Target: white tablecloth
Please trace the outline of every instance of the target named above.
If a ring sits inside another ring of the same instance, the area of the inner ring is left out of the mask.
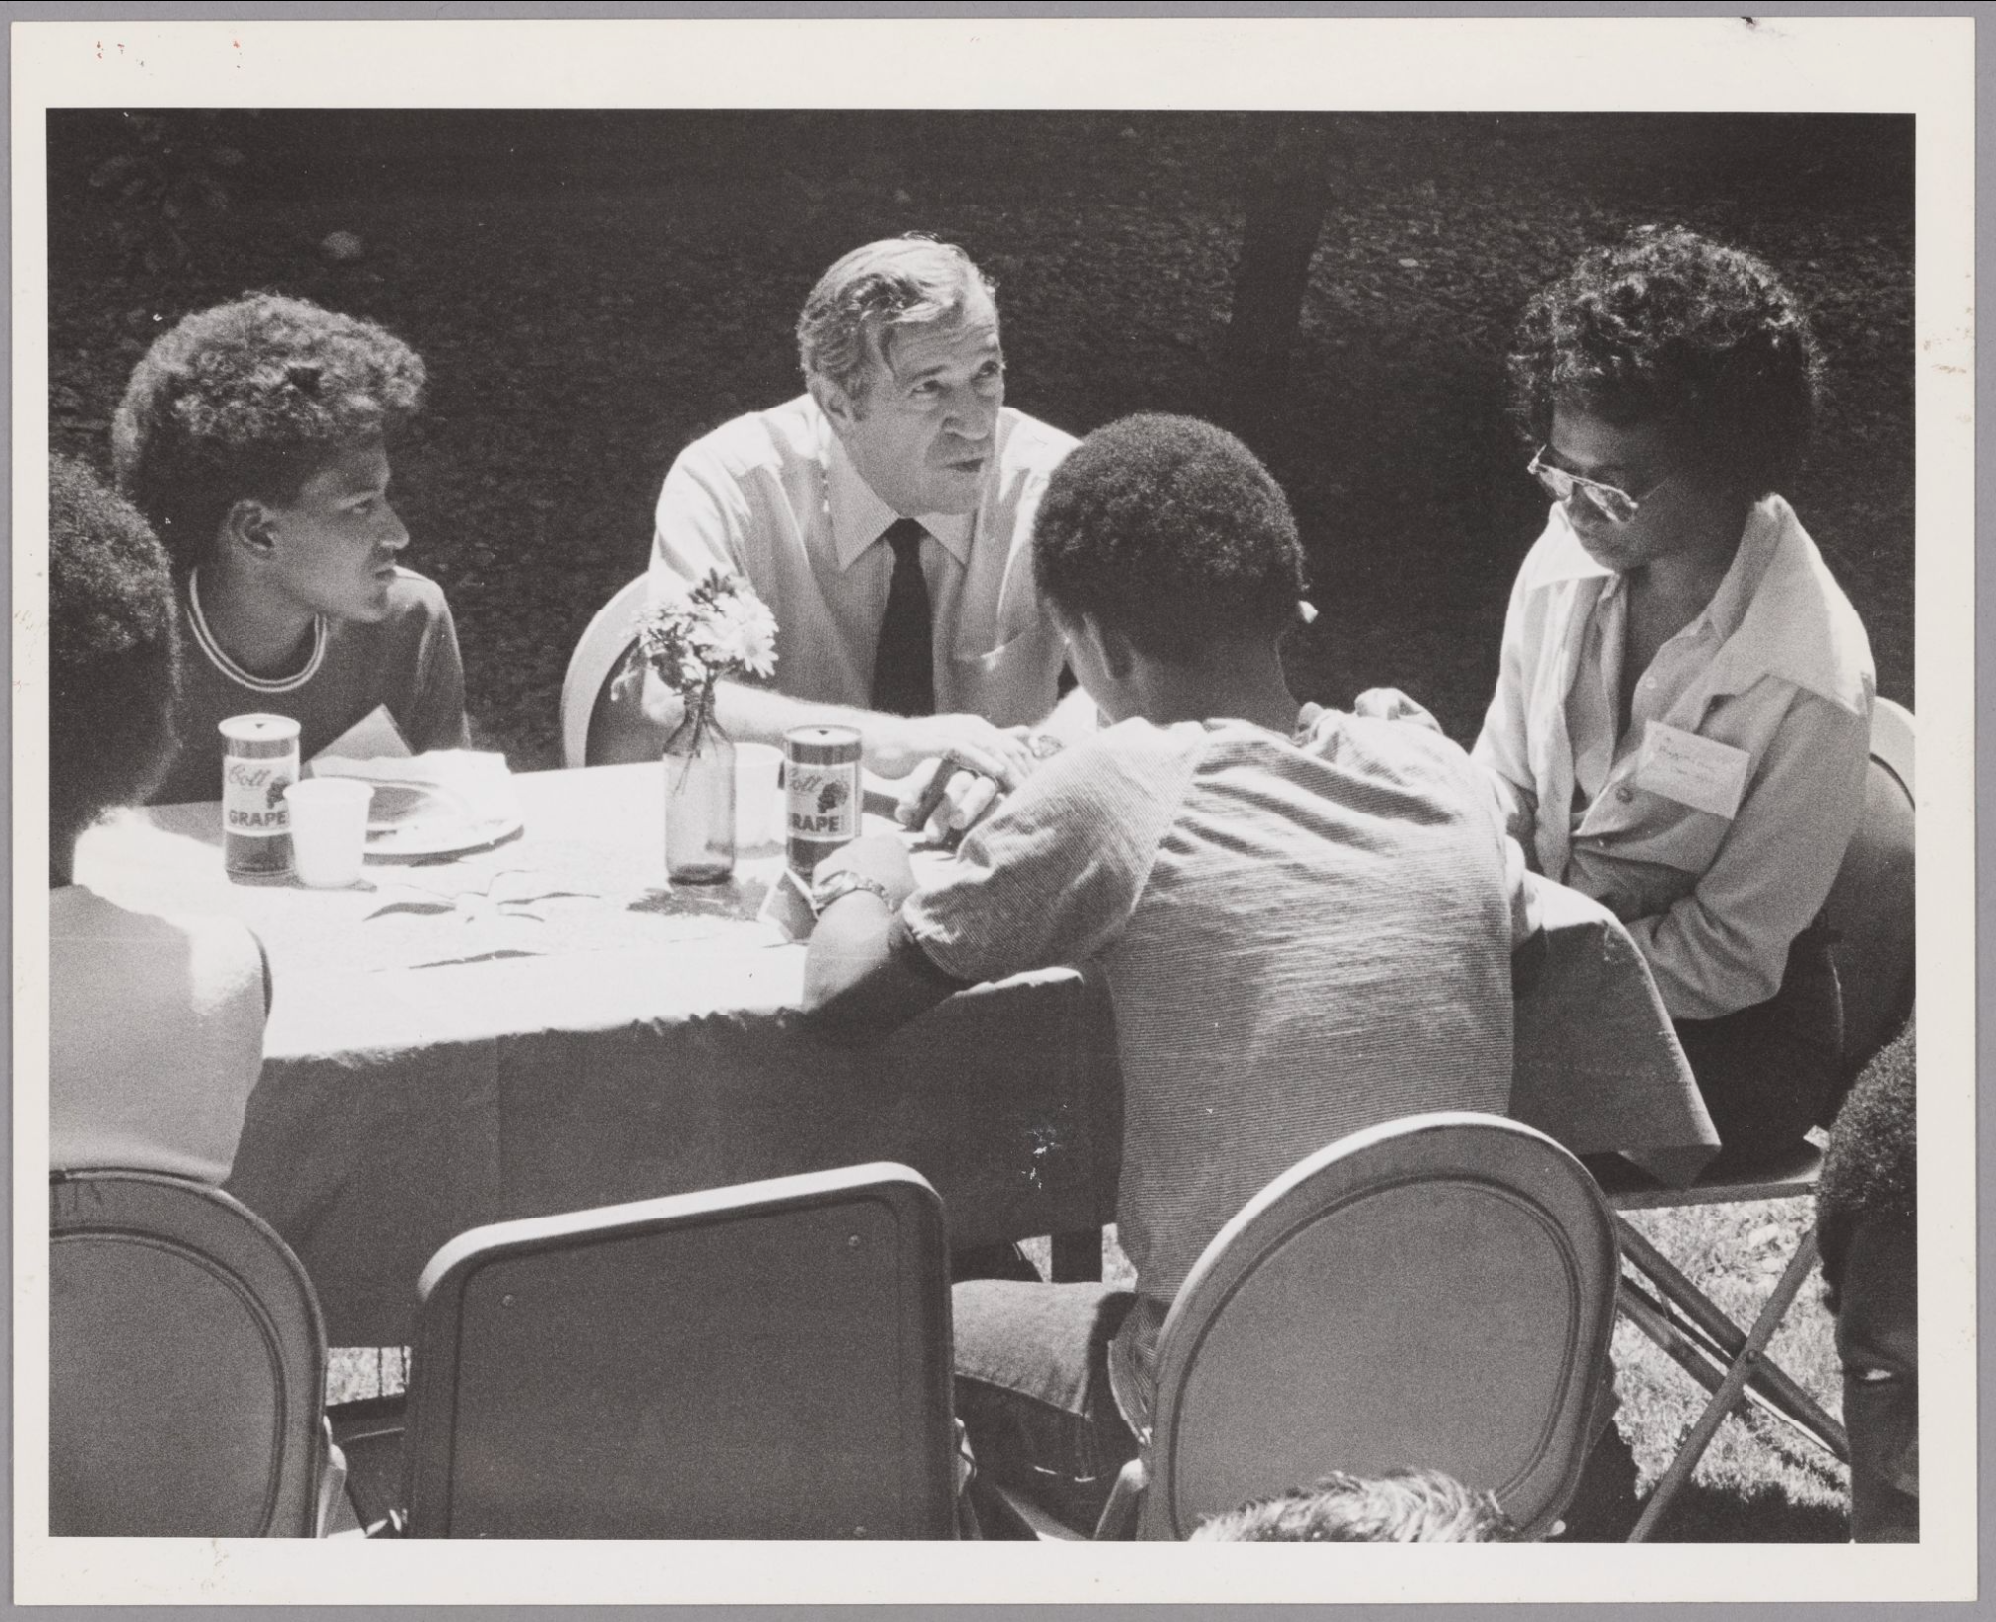
[[[1113,1218],[1121,1093],[1106,995],[1097,977],[1066,968],[959,995],[876,1046],[831,1043],[797,1016],[804,950],[755,914],[782,861],[774,850],[746,855],[733,885],[674,889],[663,879],[661,770],[642,765],[518,776],[525,833],[493,849],[421,866],[369,864],[367,888],[342,893],[227,880],[215,805],[153,808],[92,832],[78,854],[77,879],[128,907],[225,913],[244,919],[266,944],[276,991],[266,1035],[266,1061],[229,1187],[284,1234],[315,1279],[334,1344],[401,1344],[421,1267],[443,1241],[476,1224],[883,1158],[912,1164],[941,1190],[956,1243],[1072,1230]],[[1626,933],[1597,905],[1552,885],[1539,899],[1547,927],[1520,958],[1514,1114],[1583,1152],[1621,1150],[1670,1180],[1686,1180],[1711,1152],[1712,1132],[1655,993]]]

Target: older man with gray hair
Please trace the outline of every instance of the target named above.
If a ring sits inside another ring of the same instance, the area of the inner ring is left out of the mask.
[[[831,723],[859,729],[866,766],[884,777],[904,777],[923,762],[946,756],[979,772],[992,789],[1010,785],[1032,765],[1035,729],[1054,709],[1065,649],[1034,584],[1030,527],[1048,476],[1077,441],[1004,404],[1004,367],[993,286],[960,248],[915,235],[867,243],[834,263],[810,294],[796,329],[807,393],[785,404],[734,419],[685,448],[666,477],[658,503],[650,579],[654,602],[685,592],[714,568],[742,573],[776,615],[778,660],[772,685],[721,684],[718,716],[735,738],[778,741],[790,727]],[[618,757],[642,758],[677,718],[675,700],[652,680],[626,683],[612,727]],[[1084,726],[1094,718],[1078,694],[1060,730]],[[959,823],[980,812],[989,794],[953,808]]]

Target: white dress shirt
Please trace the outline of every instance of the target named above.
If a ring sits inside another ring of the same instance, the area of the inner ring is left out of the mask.
[[[745,575],[777,619],[775,690],[805,700],[870,709],[873,664],[894,561],[883,534],[898,516],[859,476],[822,411],[808,394],[779,407],[737,418],[688,446],[667,474],[658,503],[650,577],[653,602],[684,592],[716,567]],[[920,551],[932,608],[937,712],[978,714],[1000,726],[1039,723],[1054,706],[1065,649],[1034,585],[1029,541],[1032,519],[1050,473],[1078,441],[1009,407],[999,414],[994,462],[975,513],[916,515],[929,534]]]
[[[1513,834],[1533,852],[1540,871],[1600,900],[1629,925],[1673,1018],[1713,1018],[1762,1002],[1779,990],[1791,941],[1812,921],[1825,901],[1862,808],[1875,677],[1864,627],[1785,499],[1772,495],[1752,509],[1731,567],[1708,606],[1661,648],[1635,686],[1628,731],[1617,735],[1616,709],[1627,613],[1626,584],[1586,554],[1558,506],[1519,574],[1507,611],[1498,686],[1474,752],[1506,795]],[[1645,753],[1645,743],[1683,736],[1721,778],[1730,764],[1744,773],[1731,811],[1696,808]]]

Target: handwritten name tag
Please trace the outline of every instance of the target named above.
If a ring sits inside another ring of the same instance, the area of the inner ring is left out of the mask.
[[[1751,758],[1748,751],[1654,721],[1648,723],[1633,777],[1636,786],[1704,812],[1728,818],[1735,815],[1745,789]]]

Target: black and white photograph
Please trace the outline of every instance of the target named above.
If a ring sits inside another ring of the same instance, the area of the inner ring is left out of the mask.
[[[1974,1593],[1972,512],[1972,19],[778,19],[725,21],[15,24],[15,1591],[17,1600],[1942,1599]],[[1529,1543],[1521,1554],[1274,1556],[1215,1543]],[[1917,885],[1916,843],[1958,858]]]

